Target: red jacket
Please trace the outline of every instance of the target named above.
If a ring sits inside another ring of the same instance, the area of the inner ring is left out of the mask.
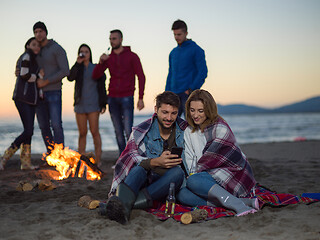
[[[97,64],[94,69],[92,75],[92,79],[97,79],[101,77],[106,69],[109,68],[109,72],[111,76],[108,91],[108,95],[111,97],[126,97],[134,95],[135,85],[135,75],[139,76],[138,77],[139,83],[139,99],[143,99],[145,83],[145,76],[138,55],[131,51],[130,46],[124,46],[122,52],[118,55],[112,51],[107,60],[102,63]]]

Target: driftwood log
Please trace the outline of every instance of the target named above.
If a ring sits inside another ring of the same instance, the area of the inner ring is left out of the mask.
[[[181,217],[181,222],[184,224],[188,224],[192,223],[199,222],[206,219],[208,215],[208,212],[206,210],[202,209],[197,209],[195,210],[190,212],[184,213]]]
[[[50,191],[58,187],[49,180],[50,179],[42,179],[44,180],[40,180],[38,184],[38,189],[42,191]]]
[[[37,182],[30,182],[23,180],[24,181],[20,181],[16,187],[16,190],[19,191],[29,191],[33,190],[33,189],[37,184]]]
[[[78,206],[90,209],[90,210],[95,209],[99,206],[100,201],[99,200],[95,200],[90,197],[91,196],[85,195],[81,197],[78,201]]]
[[[16,187],[16,190],[19,191],[30,191],[37,187],[38,187],[39,190],[44,191],[50,191],[56,188],[57,186],[51,182],[51,181],[47,179],[42,179],[44,180],[40,180],[28,181],[24,180],[20,181]]]

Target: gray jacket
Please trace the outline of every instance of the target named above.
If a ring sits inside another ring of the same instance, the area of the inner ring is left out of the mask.
[[[50,83],[42,89],[45,91],[60,90],[62,86],[62,79],[68,75],[69,75],[69,66],[66,53],[64,49],[56,42],[54,40],[50,39],[47,44],[47,45],[42,48],[40,53],[37,57],[37,63],[38,61],[39,68],[43,68],[45,74],[44,79],[48,79]]]

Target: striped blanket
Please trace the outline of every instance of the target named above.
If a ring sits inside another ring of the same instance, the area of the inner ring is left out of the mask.
[[[220,116],[214,124],[208,126],[204,131],[207,143],[203,151],[203,156],[198,160],[199,172],[206,171],[225,189],[229,192],[238,197],[248,197],[253,188],[256,184],[251,166],[243,152],[241,150],[236,141],[234,134],[228,124]]]
[[[260,209],[266,206],[270,206],[277,207],[301,203],[308,204],[319,201],[318,199],[312,199],[308,197],[303,197],[299,195],[295,195],[283,193],[277,193],[267,189],[259,185],[255,190],[256,196],[258,198],[259,204]],[[222,217],[233,216],[237,214],[230,210],[219,207],[201,206],[193,208],[184,206],[177,203],[175,209],[175,214],[173,217],[175,220],[180,222],[182,214],[187,212],[192,211],[198,208],[200,209],[204,209],[208,212],[208,216],[206,220],[210,220],[215,219]],[[153,208],[146,210],[150,213],[156,216],[160,220],[166,220],[169,218],[165,214],[165,203],[154,202]]]

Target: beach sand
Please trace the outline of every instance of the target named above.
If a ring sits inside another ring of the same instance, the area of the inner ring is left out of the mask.
[[[171,219],[160,221],[152,215],[142,210],[133,210],[130,223],[122,226],[99,215],[97,209],[91,210],[77,206],[78,199],[84,195],[89,195],[96,199],[105,200],[112,180],[112,171],[111,166],[116,162],[117,152],[104,152],[101,169],[105,172],[105,176],[99,181],[89,181],[77,178],[71,178],[60,181],[53,181],[58,187],[51,191],[41,191],[37,189],[27,192],[22,192],[15,189],[20,180],[32,180],[48,177],[48,171],[54,172],[53,170],[25,171],[19,171],[19,156],[15,155],[8,163],[6,171],[0,172],[0,239],[226,239],[230,240],[241,239],[320,239],[320,201],[309,205],[299,204],[276,208],[265,206],[260,212],[240,217],[226,217],[188,225],[184,225]],[[320,141],[305,141],[301,142],[289,142],[254,144],[241,145],[242,150],[247,156],[254,170],[256,179],[260,184],[280,193],[301,194],[307,192],[320,192]],[[40,163],[41,155],[32,155],[33,163]]]

